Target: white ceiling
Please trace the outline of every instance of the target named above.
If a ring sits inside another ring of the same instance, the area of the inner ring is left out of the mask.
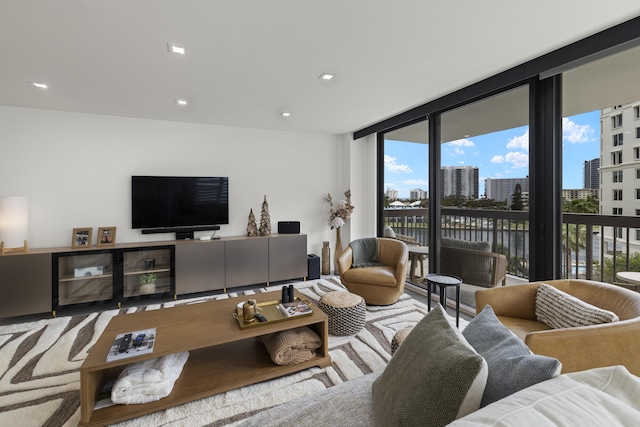
[[[640,15],[640,1],[620,0],[613,5],[593,0],[520,2],[511,0],[463,1],[393,0],[329,0],[312,2],[305,0],[0,0],[0,104],[4,105],[208,124],[338,134],[352,132]],[[169,53],[166,43],[185,45],[190,52],[184,58]],[[323,71],[336,74],[335,80],[326,83],[318,78]],[[29,81],[45,82],[50,87],[44,91],[31,87]],[[176,106],[176,98],[188,98],[189,105],[183,108]],[[293,114],[287,120],[279,115],[285,109]]]

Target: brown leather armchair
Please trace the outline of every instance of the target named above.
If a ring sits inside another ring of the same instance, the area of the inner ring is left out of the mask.
[[[398,240],[386,238],[377,238],[378,251],[377,256],[378,262],[384,265],[361,268],[352,268],[353,258],[352,246],[348,246],[338,258],[338,265],[341,281],[348,290],[363,297],[368,305],[387,305],[395,303],[404,291],[408,258],[408,250],[406,244]]]
[[[554,357],[562,361],[562,373],[578,371],[604,366],[623,365],[633,374],[640,375],[640,294],[618,286],[602,282],[587,280],[568,279],[536,282],[526,284],[479,290],[475,295],[477,313],[481,312],[485,305],[490,305],[500,321],[525,342],[533,353]],[[557,329],[552,329],[536,320],[535,309],[537,290],[540,283],[545,283],[571,295],[587,303],[618,314],[620,321],[596,325]]]

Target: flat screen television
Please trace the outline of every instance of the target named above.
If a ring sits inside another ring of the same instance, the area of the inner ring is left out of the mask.
[[[132,176],[132,229],[143,229],[142,233],[183,232],[191,232],[205,230],[219,229],[219,225],[229,223],[229,200],[228,177],[189,177],[167,176]],[[188,234],[181,237],[189,237]]]

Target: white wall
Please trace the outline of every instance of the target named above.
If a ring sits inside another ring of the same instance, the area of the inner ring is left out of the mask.
[[[301,232],[308,235],[309,253],[321,254],[322,240],[335,241],[335,232],[328,227],[328,206],[324,200],[325,194],[340,195],[352,184],[348,152],[354,142],[344,136],[225,127],[0,106],[0,196],[27,196],[29,200],[29,244],[31,248],[70,246],[73,227],[94,227],[94,238],[99,226],[117,226],[117,243],[174,239],[174,234],[142,235],[140,231],[131,229],[130,206],[130,179],[132,175],[230,176],[230,225],[221,225],[220,236],[245,235],[250,208],[259,222],[262,200],[266,194],[271,216],[272,232],[277,232],[277,221],[301,220]],[[356,194],[353,199],[359,204],[364,196]]]

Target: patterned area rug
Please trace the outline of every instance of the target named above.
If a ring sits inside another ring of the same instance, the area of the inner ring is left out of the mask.
[[[76,316],[62,317],[0,327],[0,426],[77,426],[80,418],[79,369],[89,351],[112,317],[139,311],[156,309],[257,293],[279,291],[280,285],[256,290],[175,301],[162,304]],[[264,409],[307,395],[366,374],[384,369],[390,358],[390,344],[395,332],[418,322],[427,312],[427,306],[404,294],[396,304],[382,307],[367,306],[365,328],[355,336],[341,337],[329,336],[329,351],[333,365],[324,369],[316,368],[196,401],[118,424],[118,426],[233,426],[236,422]],[[335,290],[345,290],[337,278],[294,283],[296,288],[310,299],[316,302],[326,293]]]

